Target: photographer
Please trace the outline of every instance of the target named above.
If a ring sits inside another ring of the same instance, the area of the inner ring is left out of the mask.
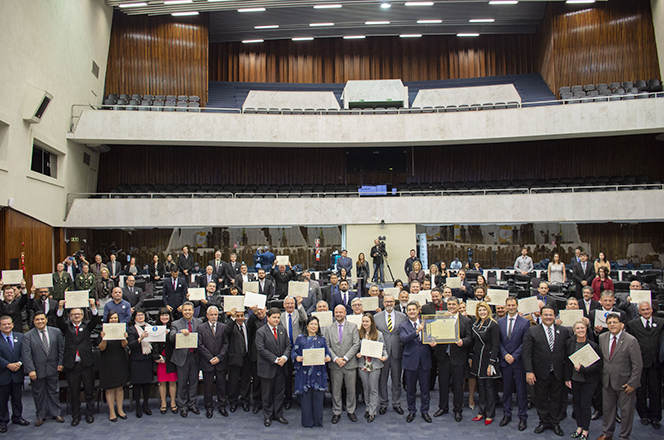
[[[370,253],[373,260],[374,274],[372,280],[374,282],[385,282],[384,273],[384,257],[387,257],[387,253],[385,249],[385,237],[383,236],[374,240],[374,245],[371,249]]]

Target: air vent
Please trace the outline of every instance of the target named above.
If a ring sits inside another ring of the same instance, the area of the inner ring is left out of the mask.
[[[84,152],[83,161],[84,164],[89,166],[91,162],[91,156],[87,153]]]
[[[99,66],[93,60],[92,67],[92,71],[93,75],[97,78],[99,78]]]

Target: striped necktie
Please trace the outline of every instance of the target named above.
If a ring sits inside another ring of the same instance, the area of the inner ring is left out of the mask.
[[[388,332],[392,332],[393,330],[393,326],[391,314],[388,314],[387,317],[387,324]]]

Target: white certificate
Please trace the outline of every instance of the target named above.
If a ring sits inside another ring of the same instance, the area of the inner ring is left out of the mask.
[[[409,297],[409,302],[414,301],[418,302],[421,306],[426,304],[427,300],[426,294],[422,294],[418,293],[419,294],[410,294]]]
[[[149,342],[166,342],[166,337],[169,332],[167,326],[163,325],[158,326],[147,326],[145,329],[149,334],[145,340]]]
[[[333,312],[331,311],[323,311],[319,312],[312,312],[312,316],[316,316],[318,318],[319,324],[319,328],[322,328],[332,324],[333,320]]]
[[[372,311],[376,310],[379,306],[379,298],[377,297],[362,297],[361,300],[364,311]]]
[[[199,301],[205,299],[206,299],[206,293],[205,288],[189,288],[188,291],[189,296],[188,300],[191,301]]]
[[[288,286],[288,295],[286,296],[293,297],[299,296],[303,298],[308,297],[309,289],[309,282],[289,281]]]
[[[242,288],[242,292],[246,294],[248,292],[255,293],[259,293],[259,282],[257,281],[247,281],[249,282],[244,282]]]
[[[458,277],[450,277],[446,279],[446,283],[444,284],[448,287],[453,288],[460,288],[461,286],[461,279]]]
[[[562,322],[561,325],[571,327],[578,321],[582,321],[583,317],[583,310],[560,310],[560,318]]]
[[[278,255],[280,256],[276,256],[277,266],[284,265],[284,266],[288,266],[289,264],[289,256],[285,255]]]
[[[392,295],[398,303],[398,296],[400,292],[401,289],[397,287],[389,287],[383,289],[384,295]]]
[[[32,285],[37,289],[42,288],[53,288],[53,279],[52,274],[43,274],[33,275]]]
[[[651,304],[652,302],[651,290],[630,290],[631,303],[638,304],[643,301],[647,302]]]
[[[540,311],[538,301],[536,296],[531,296],[524,298],[518,299],[518,311],[524,315],[529,314],[535,313]]]
[[[601,307],[600,309],[596,309],[595,314],[595,319],[594,326],[597,327],[597,326],[601,327],[608,328],[606,321],[606,315],[607,315],[614,312],[605,312]]]
[[[383,353],[383,347],[384,343],[382,342],[374,341],[366,339],[361,339],[361,345],[360,354],[364,356],[370,357],[381,358]]]
[[[246,292],[244,296],[244,307],[250,308],[255,306],[259,309],[265,309],[267,296],[261,294],[250,292]]]
[[[2,270],[2,280],[3,284],[8,285],[20,285],[23,279],[23,270]]]
[[[104,340],[124,340],[125,336],[124,335],[126,331],[126,323],[103,323],[103,332],[105,333]]]
[[[325,365],[325,348],[311,348],[302,350],[303,358],[303,363],[302,361],[303,366],[310,366]]]
[[[494,305],[499,305],[504,306],[506,300],[509,295],[509,290],[493,289],[487,289],[486,295],[491,299],[487,304]]]
[[[194,349],[198,347],[198,333],[190,333],[186,336],[181,333],[176,333],[176,349],[180,349],[184,348],[185,349],[194,348]]]
[[[89,300],[89,292],[85,290],[83,291],[65,291],[65,308],[84,308],[90,306]]]
[[[224,312],[231,312],[234,307],[238,311],[244,311],[244,307],[245,297],[238,295],[228,295],[223,297],[223,302]]]
[[[591,365],[600,360],[600,357],[590,345],[591,344],[587,344],[568,357],[576,367],[578,365],[582,366],[587,367]]]
[[[466,305],[466,311],[467,315],[475,316],[476,314],[476,310],[477,306],[480,302],[481,301],[471,300],[467,300]]]
[[[359,327],[358,328],[361,326],[363,314],[358,315],[352,314],[354,315],[347,315],[346,318],[347,321],[355,324]]]

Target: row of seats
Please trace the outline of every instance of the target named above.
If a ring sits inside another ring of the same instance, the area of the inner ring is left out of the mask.
[[[583,86],[579,85],[560,87],[559,92],[561,99],[566,101],[574,99],[571,103],[582,102],[592,102],[609,101],[631,99],[641,99],[650,97],[649,93],[656,93],[662,91],[662,85],[659,79],[652,79],[647,82],[643,80],[634,82],[630,81],[606,83],[601,83],[596,85],[590,84]],[[582,99],[584,98],[595,98],[593,99]]]
[[[104,101],[104,109],[115,110],[142,111],[157,111],[200,112],[200,97],[194,95],[190,96],[184,95],[142,95],[136,94],[132,95],[124,94],[109,94]]]
[[[105,99],[118,101],[117,100],[121,99],[125,100],[152,101],[172,101],[195,102],[200,102],[200,97],[195,95],[187,96],[189,95],[153,95],[145,94],[147,95],[133,94],[132,95],[126,94],[109,94]]]
[[[517,102],[498,102],[496,103],[490,103],[466,105],[448,105],[448,106],[400,108],[392,107],[388,108],[346,109],[325,109],[321,108],[317,109],[309,108],[304,109],[276,108],[245,108],[243,112],[247,114],[306,115],[347,115],[374,114],[378,115],[391,114],[408,114],[435,113],[456,112],[518,108],[521,104]]]

